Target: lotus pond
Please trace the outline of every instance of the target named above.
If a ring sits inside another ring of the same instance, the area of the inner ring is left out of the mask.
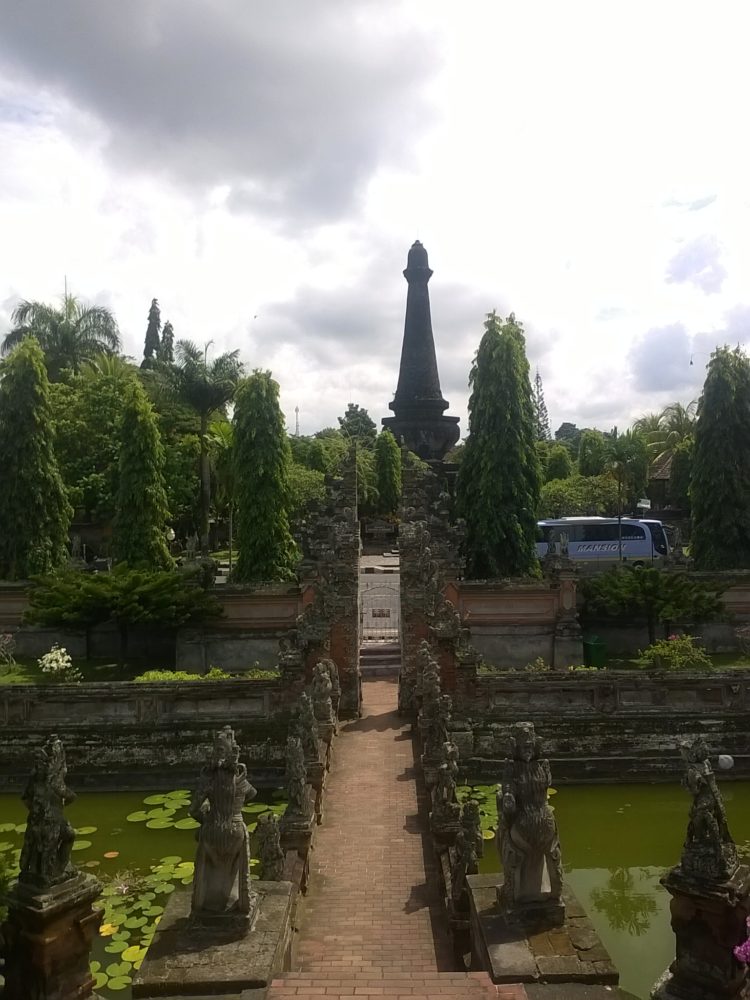
[[[550,798],[558,821],[566,879],[579,898],[620,973],[620,986],[645,1000],[652,985],[674,957],[674,936],[670,928],[669,895],[658,882],[665,870],[679,861],[690,808],[690,796],[678,785],[564,786]],[[479,799],[485,843],[479,870],[487,873],[501,869],[493,835],[497,824],[494,786],[461,786],[458,797]],[[750,784],[744,781],[721,784],[731,832],[742,852],[750,855]]]
[[[77,832],[72,857],[77,866],[96,875],[104,885],[102,902],[105,912],[99,936],[91,956],[97,990],[103,998],[129,1000],[133,971],[139,968],[170,895],[176,888],[192,884],[196,822],[188,816],[189,790],[182,789],[161,793],[111,793],[81,794],[65,813]],[[0,880],[4,883],[16,873],[27,813],[18,796],[3,794],[0,798]],[[286,807],[283,792],[260,791],[256,800],[243,808],[251,837],[260,814],[271,811],[281,815]],[[258,864],[253,859],[250,870]]]

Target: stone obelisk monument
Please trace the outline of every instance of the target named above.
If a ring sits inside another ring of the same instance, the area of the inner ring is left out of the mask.
[[[404,333],[398,383],[394,399],[389,405],[395,416],[383,418],[382,424],[390,429],[398,440],[424,460],[441,460],[459,438],[458,418],[443,414],[450,404],[442,397],[440,385],[432,326],[428,283],[433,273],[428,264],[427,252],[420,242],[416,241],[409,250],[406,268],[403,273],[408,285]]]

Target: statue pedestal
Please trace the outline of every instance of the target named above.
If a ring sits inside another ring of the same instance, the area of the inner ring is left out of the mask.
[[[313,803],[309,786],[305,786],[306,794],[305,811],[300,813],[286,811],[279,823],[281,842],[283,851],[296,850],[300,857],[306,858],[311,846],[314,828],[316,824]]]
[[[438,849],[454,845],[461,826],[460,817],[460,805],[455,802],[443,805],[440,809],[433,808],[429,817],[431,833]]]
[[[132,998],[179,997],[201,995],[236,997],[244,990],[261,990],[269,986],[272,979],[290,966],[293,923],[296,895],[291,882],[253,882],[253,888],[258,894],[258,904],[252,930],[242,930],[230,920],[223,927],[220,920],[204,925],[190,920],[191,900],[190,890],[177,890],[172,894],[140,970],[133,975]]]
[[[322,722],[318,721],[317,725],[319,737],[324,747],[324,759],[326,770],[329,770],[332,762],[332,752],[333,738],[336,728],[333,722]]]
[[[745,966],[734,957],[733,948],[747,939],[746,919],[750,913],[750,867],[741,864],[730,879],[714,882],[684,873],[679,865],[668,871],[661,881],[672,897],[670,902],[671,922],[676,939],[676,958],[651,992],[654,1000],[729,1000],[750,995]]]
[[[318,759],[306,759],[305,761],[308,783],[314,791],[314,808],[315,818],[318,825],[322,823],[323,811],[322,813],[323,794],[325,787],[325,782],[326,768],[323,762]]]
[[[442,758],[436,754],[423,753],[420,758],[425,784],[428,790],[433,788],[437,782],[437,772],[439,767],[442,762]]]
[[[82,1000],[94,996],[94,980],[89,969],[89,952],[104,912],[93,905],[103,891],[101,885],[92,875],[79,874],[47,890],[36,889],[24,883],[15,883],[7,897],[8,916],[3,928],[5,943],[5,1000],[26,1000],[30,997],[43,997],[47,1000]]]
[[[497,905],[496,893],[498,881],[502,882],[502,874],[470,875],[466,876],[469,898],[472,969],[486,971],[495,984],[512,983],[574,983],[616,985],[620,979],[610,957],[574,894],[568,886],[564,887],[565,920],[562,926],[538,925],[532,929],[510,921]]]

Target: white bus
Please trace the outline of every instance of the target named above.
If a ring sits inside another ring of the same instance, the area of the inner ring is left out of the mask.
[[[599,565],[612,565],[620,562],[620,550],[622,555],[622,562],[632,566],[642,566],[661,563],[668,555],[670,547],[662,521],[622,517],[621,522],[621,549],[617,518],[592,517],[568,517],[538,521],[537,553],[541,559],[549,551],[559,550],[567,536],[568,554],[573,561]]]

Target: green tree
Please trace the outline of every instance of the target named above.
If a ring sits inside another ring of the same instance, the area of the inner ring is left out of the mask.
[[[303,517],[313,504],[325,501],[326,494],[324,473],[293,462],[290,468],[289,487],[290,491],[289,510],[290,521],[297,523]]]
[[[356,441],[366,447],[374,447],[377,431],[376,425],[369,415],[366,409],[362,408],[357,404],[349,403],[344,416],[338,418],[340,429],[346,438]]]
[[[156,572],[120,564],[110,573],[92,574],[69,571],[39,578],[29,594],[30,608],[25,619],[38,624],[86,628],[87,632],[93,625],[111,621],[117,625],[120,636],[120,665],[127,661],[128,631],[132,626],[149,624],[167,628],[204,621],[221,615],[221,607],[215,598],[196,585],[197,576],[170,570]]]
[[[563,444],[570,449],[572,457],[577,457],[578,449],[581,437],[583,432],[575,424],[566,421],[561,424],[554,434],[554,440]]]
[[[542,379],[538,368],[535,377],[533,395],[536,426],[536,436],[538,441],[548,441],[552,438],[550,427],[549,416],[544,397],[544,393]]]
[[[604,473],[607,465],[607,440],[599,430],[587,429],[581,434],[578,453],[578,468],[581,475],[586,476],[598,476]]]
[[[33,336],[38,342],[44,354],[44,360],[50,380],[55,381],[59,380],[64,369],[78,372],[85,361],[90,360],[103,353],[114,353],[120,348],[120,338],[116,321],[111,311],[104,307],[85,305],[73,296],[65,293],[60,309],[41,302],[23,301],[12,312],[13,329],[4,337],[1,354],[6,354],[28,336]]]
[[[642,434],[634,430],[629,430],[608,440],[607,466],[617,485],[618,507],[618,517],[622,516],[626,505],[631,510],[645,491],[648,479],[649,461],[647,444]]]
[[[546,481],[567,479],[573,473],[573,467],[569,450],[564,445],[556,444],[550,449],[547,460],[546,467]]]
[[[571,516],[614,516],[617,512],[617,484],[611,475],[589,476],[574,475],[564,480],[552,480],[542,485],[539,515],[544,518],[555,518]]]
[[[252,376],[241,382],[237,391],[233,419],[236,494],[238,510],[237,523],[238,556],[234,577],[241,582],[292,579],[297,559],[297,549],[291,534],[289,522],[291,450],[285,428],[285,421],[279,405],[279,387],[270,372],[256,370]]]
[[[164,325],[162,333],[161,342],[157,355],[158,361],[168,366],[174,364],[174,330],[171,322],[167,320]]]
[[[120,430],[119,477],[115,516],[113,528],[113,548],[116,559],[133,567],[140,566],[149,569],[167,569],[173,565],[166,541],[166,523],[169,516],[163,475],[164,453],[153,409],[139,382],[133,380],[128,384]]]
[[[470,374],[469,428],[464,457],[458,474],[457,495],[460,510],[466,521],[467,575],[482,578],[530,574],[539,571],[535,550],[536,516],[540,498],[540,469],[535,446],[536,434],[535,415],[522,327],[512,313],[504,323],[492,311],[485,322],[485,333],[480,343]]]
[[[243,370],[238,351],[227,352],[209,362],[207,354],[210,341],[203,350],[189,340],[179,340],[176,346],[176,365],[167,371],[164,381],[180,401],[197,415],[199,421],[201,494],[199,535],[202,555],[207,557],[209,549],[209,524],[211,500],[211,484],[210,453],[208,433],[210,420],[225,414],[227,405],[234,397]]]
[[[600,616],[631,619],[641,616],[646,619],[650,644],[655,643],[657,624],[662,623],[666,637],[675,623],[697,626],[708,621],[720,618],[724,611],[719,592],[715,586],[693,578],[689,574],[666,572],[655,567],[644,567],[636,570],[618,568],[585,580],[582,587],[584,599],[583,619],[594,619]]]
[[[160,310],[158,304],[158,299],[152,299],[148,315],[147,328],[145,337],[142,367],[149,367],[153,365],[154,361],[158,360],[160,355],[160,335],[161,327]]]
[[[25,338],[0,367],[0,578],[15,580],[54,570],[64,562],[67,556],[68,530],[72,513],[55,457],[52,415],[49,400],[49,386],[41,347],[34,338]]]
[[[691,550],[697,569],[718,570],[750,567],[750,362],[742,350],[722,347],[712,354],[698,408],[692,477],[690,491],[693,521]]]
[[[83,365],[80,375],[70,373],[66,381],[50,385],[50,402],[55,428],[55,452],[69,498],[74,507],[82,507],[89,517],[107,517],[114,511],[119,471],[120,426],[127,388],[134,381],[136,368],[127,364],[114,367],[92,363]]]
[[[694,442],[691,438],[678,443],[673,452],[669,476],[668,493],[669,502],[673,506],[690,512],[690,482],[692,474],[694,454]]]
[[[393,434],[387,429],[383,429],[378,436],[375,447],[375,461],[379,512],[386,515],[394,514],[399,504],[401,496],[401,456],[400,449]]]

